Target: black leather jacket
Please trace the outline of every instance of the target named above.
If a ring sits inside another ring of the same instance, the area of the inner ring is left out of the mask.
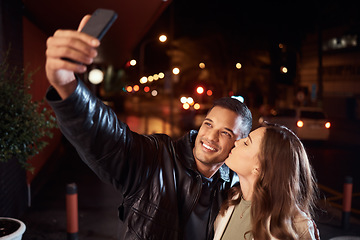
[[[166,240],[183,239],[185,223],[198,200],[201,190],[201,176],[196,167],[192,152],[197,131],[191,131],[181,139],[174,141],[168,136],[163,134],[141,135],[131,131],[125,123],[121,122],[113,111],[92,95],[83,83],[79,80],[75,92],[62,102],[53,87],[49,89],[46,96],[49,103],[55,112],[61,131],[75,147],[83,161],[98,175],[100,179],[115,186],[123,195],[122,204],[119,208],[119,217],[121,221],[120,239],[162,239]],[[237,176],[224,165],[215,176],[218,180],[214,194],[210,214],[210,223],[208,229],[208,240],[213,238],[213,224],[219,210],[220,205],[225,196],[224,191],[237,182]]]

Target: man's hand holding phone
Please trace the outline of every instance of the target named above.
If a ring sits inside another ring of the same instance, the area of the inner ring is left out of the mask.
[[[92,19],[90,15],[86,15],[82,20],[79,25],[78,31],[72,30],[57,30],[53,36],[49,37],[47,41],[46,60],[46,73],[49,83],[55,88],[62,99],[68,98],[75,89],[77,85],[74,73],[83,73],[87,70],[86,66],[92,63],[97,54],[96,48],[101,44],[98,38],[80,31],[86,27],[93,29],[87,26],[91,19]],[[106,29],[105,32],[110,27],[112,22],[109,24],[108,20],[107,22],[103,24]],[[102,35],[100,38],[105,34],[102,30]],[[92,21],[92,22],[97,24],[97,22]]]

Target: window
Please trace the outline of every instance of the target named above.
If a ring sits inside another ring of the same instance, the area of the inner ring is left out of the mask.
[[[356,35],[346,35],[336,38],[329,39],[329,40],[323,43],[323,49],[324,51],[337,49],[341,49],[346,48],[355,47],[358,45],[357,40],[358,36]]]

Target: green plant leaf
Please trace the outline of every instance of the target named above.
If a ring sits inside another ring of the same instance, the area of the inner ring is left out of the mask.
[[[32,96],[28,91],[32,82],[32,73],[25,75],[25,71],[9,65],[8,60],[9,50],[0,64],[0,94],[1,98],[0,103],[0,162],[6,162],[13,159],[17,159],[21,166],[32,172],[35,169],[26,161],[30,158],[34,156],[47,145],[46,136],[51,138],[53,134],[51,130],[57,126],[52,110],[45,107],[44,100],[40,101],[32,101]]]

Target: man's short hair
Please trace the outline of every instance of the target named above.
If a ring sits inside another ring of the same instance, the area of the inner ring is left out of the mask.
[[[246,105],[240,101],[234,98],[228,97],[223,97],[214,101],[213,106],[209,109],[208,113],[216,106],[217,106],[230,110],[234,112],[239,116],[240,116],[242,120],[240,124],[241,124],[241,130],[242,134],[241,138],[247,137],[250,132],[252,128],[252,115],[250,111]]]

